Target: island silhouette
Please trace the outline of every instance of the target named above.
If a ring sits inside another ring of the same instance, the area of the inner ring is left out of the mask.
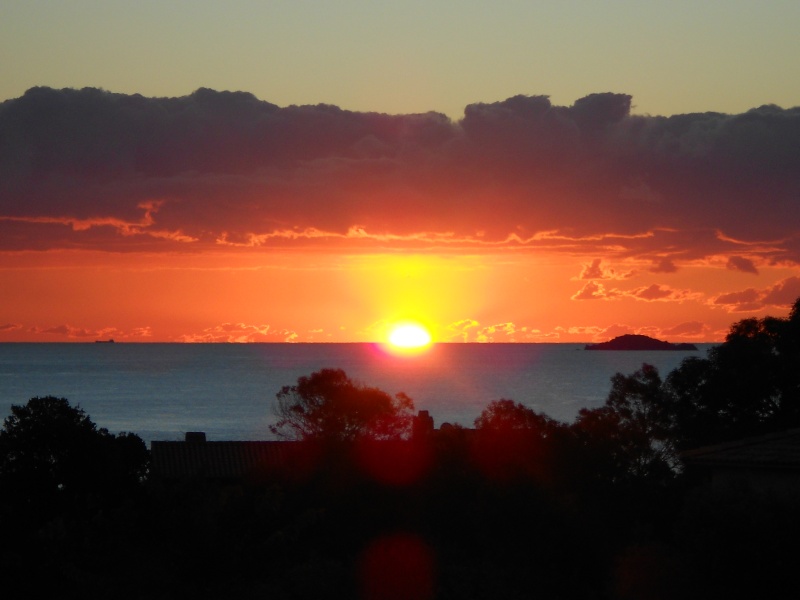
[[[655,350],[697,351],[698,349],[694,344],[688,343],[679,343],[677,344],[664,341],[644,335],[630,334],[626,334],[614,338],[606,342],[594,344],[589,344],[585,346],[585,350],[630,350],[634,351]]]

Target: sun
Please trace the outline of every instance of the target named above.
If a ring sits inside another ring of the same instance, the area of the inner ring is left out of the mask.
[[[397,324],[391,328],[388,337],[388,342],[390,346],[398,350],[413,351],[421,350],[427,348],[432,343],[432,337],[429,331],[421,324],[412,322],[406,322]]]

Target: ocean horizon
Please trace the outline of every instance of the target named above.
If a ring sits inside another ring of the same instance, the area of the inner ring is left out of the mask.
[[[276,420],[273,410],[275,396],[282,386],[294,384],[298,378],[323,368],[341,368],[353,379],[393,394],[402,392],[413,398],[416,410],[428,410],[438,427],[445,422],[470,427],[489,402],[503,398],[512,399],[563,422],[572,422],[580,409],[601,406],[611,389],[610,378],[616,373],[632,374],[644,363],[653,364],[664,377],[687,356],[705,357],[713,343],[697,344],[698,351],[584,351],[584,343],[439,343],[420,353],[399,356],[374,343],[213,343],[135,342],[96,343],[92,342],[0,342],[0,401],[6,418],[12,404],[23,404],[32,397],[49,395],[67,398],[73,406],[80,406],[97,425],[115,433],[126,431],[140,435],[145,441],[182,439],[187,431],[204,431],[209,440],[273,440],[268,427]]]

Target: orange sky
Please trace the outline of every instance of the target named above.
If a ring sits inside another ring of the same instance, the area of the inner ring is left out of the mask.
[[[458,122],[436,113],[401,115],[349,112],[328,105],[279,107],[246,95],[201,90],[183,98],[149,98],[101,92],[38,88],[0,105],[0,341],[87,341],[112,337],[124,341],[383,341],[389,322],[411,318],[427,323],[437,341],[596,341],[624,333],[642,333],[673,341],[718,341],[734,321],[750,316],[785,315],[800,290],[800,110],[766,107],[736,115],[710,113],[657,117],[630,115],[631,97],[623,94],[595,94],[561,107],[540,96],[519,96],[500,102],[469,105]]]

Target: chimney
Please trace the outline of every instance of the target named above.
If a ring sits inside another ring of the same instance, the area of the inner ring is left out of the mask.
[[[185,442],[190,443],[202,443],[206,442],[206,436],[205,432],[186,432],[185,437]]]
[[[434,431],[434,421],[427,410],[420,410],[415,418],[414,417],[412,428],[412,437],[416,438],[426,436],[430,434]]]

